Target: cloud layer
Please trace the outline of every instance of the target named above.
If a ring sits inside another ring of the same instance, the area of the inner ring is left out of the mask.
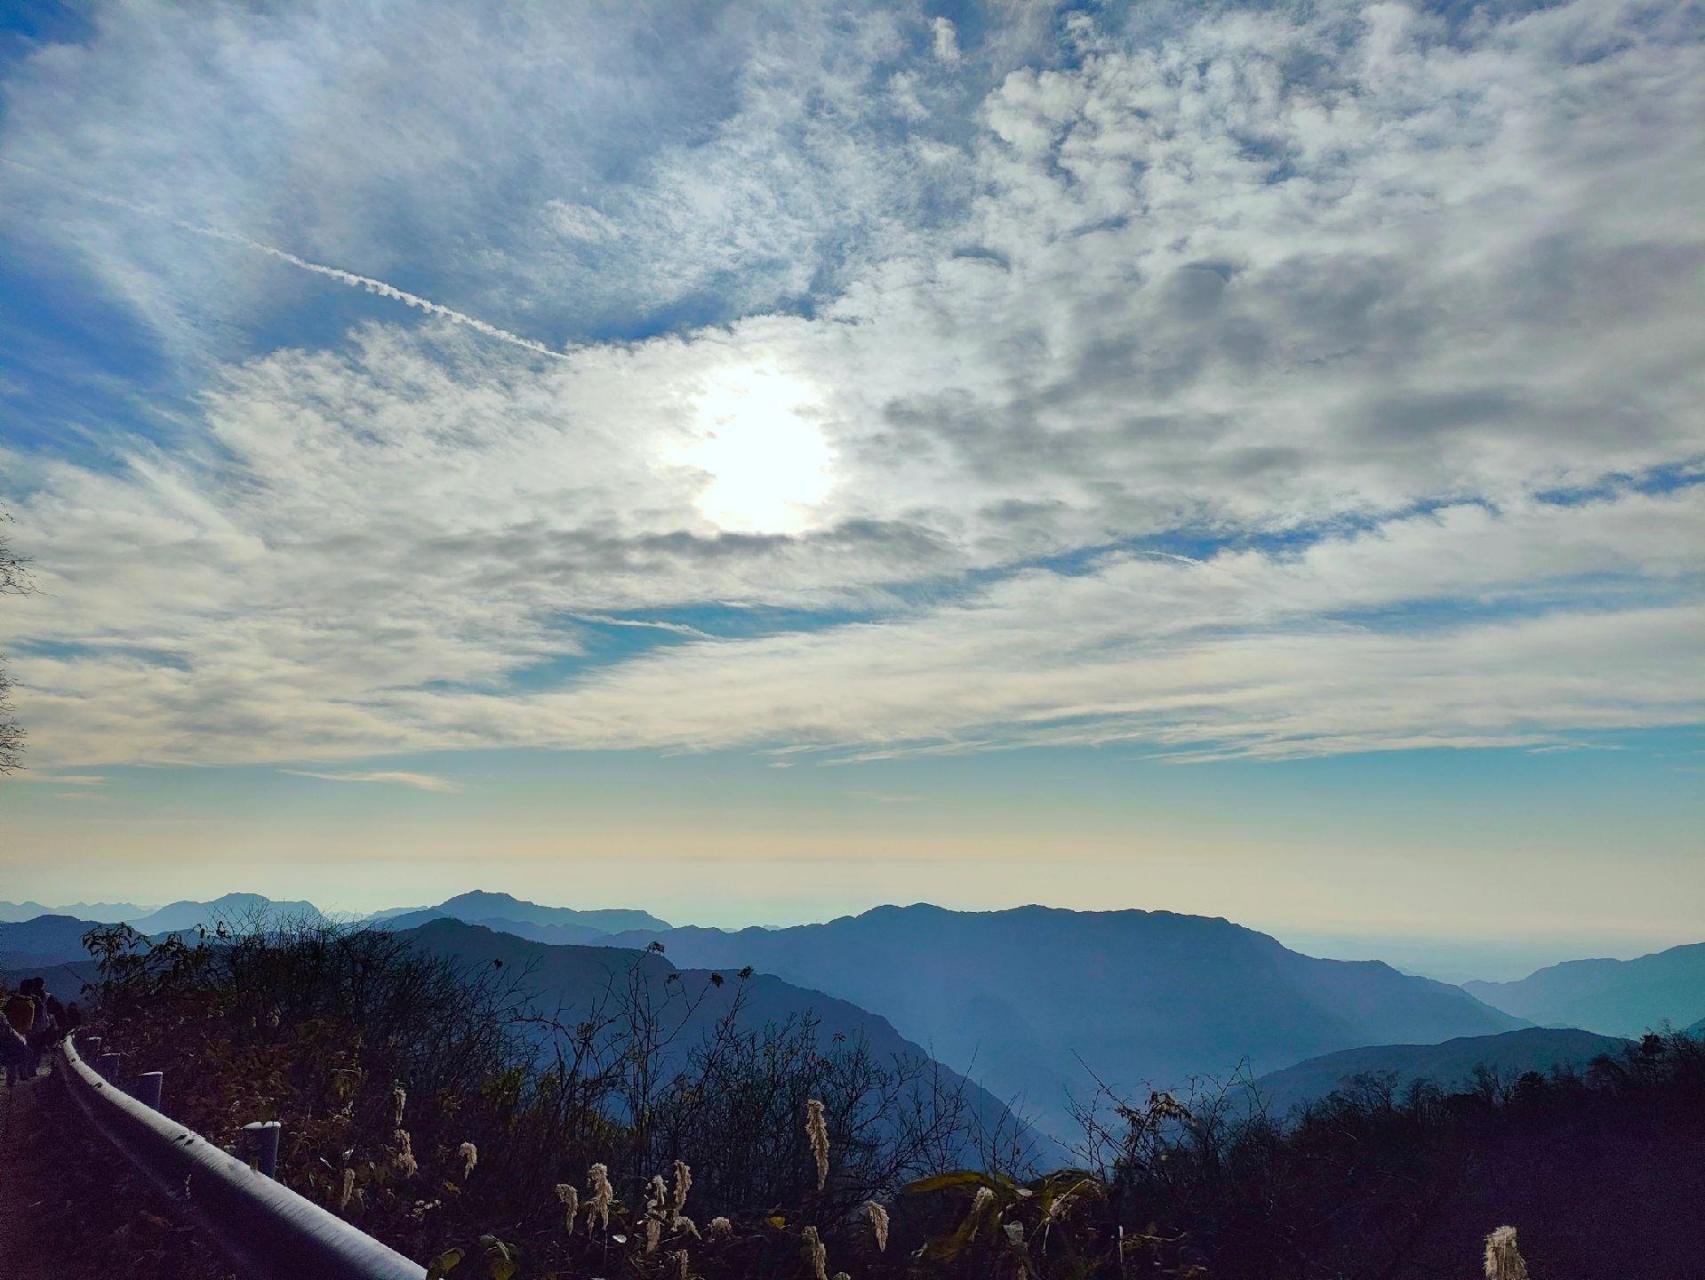
[[[1685,4],[1579,2],[1434,14],[1397,4],[1139,9],[1127,17],[816,10],[682,16],[670,39],[540,6],[488,30],[449,5],[397,24],[382,5],[225,12],[213,23],[139,3],[107,11],[87,45],[45,48],[12,74],[2,148],[18,163],[320,262],[333,261],[571,351],[549,361],[455,326],[369,307],[327,329],[313,279],[11,169],[1,232],[52,246],[174,362],[185,409],[168,446],[120,423],[84,426],[100,449],[13,448],[3,460],[47,592],[0,617],[43,763],[302,761],[489,746],[811,749],[835,757],[1125,741],[1184,759],[1452,745],[1555,745],[1603,731],[1699,722],[1705,607],[1705,330],[1698,283],[1705,264],[1705,31]]]

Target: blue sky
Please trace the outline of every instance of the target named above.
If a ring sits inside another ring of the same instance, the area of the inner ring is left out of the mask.
[[[1687,4],[1578,2],[1547,5],[510,6],[501,21],[463,5],[344,4],[9,6],[0,49],[0,490],[45,590],[0,612],[33,768],[3,790],[9,897],[169,896],[246,886],[358,908],[482,884],[560,901],[630,902],[701,920],[812,918],[890,898],[1180,907],[1320,939],[1374,935],[1642,949],[1705,917],[1700,821],[1705,433],[1701,418],[1705,32]]]

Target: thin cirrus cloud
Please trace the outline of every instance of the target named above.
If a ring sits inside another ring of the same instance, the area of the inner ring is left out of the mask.
[[[14,170],[0,232],[43,238],[86,271],[91,298],[128,314],[179,370],[185,423],[169,449],[113,425],[100,464],[37,447],[7,450],[19,522],[49,590],[0,617],[44,761],[294,762],[494,746],[790,750],[834,760],[1119,742],[1178,761],[1447,746],[1555,747],[1622,730],[1700,721],[1705,333],[1694,282],[1705,259],[1705,50],[1687,6],[1576,1],[1530,11],[1440,13],[1398,4],[1317,6],[1306,13],[1182,6],[946,28],[900,10],[849,27],[831,12],[682,14],[704,56],[690,69],[647,61],[616,21],[580,50],[547,6],[495,31],[437,5],[403,29],[342,5],[204,24],[146,5],[103,16],[91,41],[17,69],[0,149],[12,160],[229,236],[196,235]],[[280,273],[254,243],[301,263],[346,262],[457,314],[363,310],[325,333],[311,273]],[[373,46],[419,81],[371,84],[336,51]],[[457,322],[477,314],[496,331],[576,340],[551,361]],[[430,92],[477,69],[487,94]],[[251,122],[242,150],[215,121]]]
[[[435,775],[406,771],[354,771],[332,772],[286,769],[280,771],[293,776],[342,783],[387,784],[435,793],[453,793],[460,790],[459,786],[447,779]]]
[[[159,220],[182,232],[250,250],[296,268],[402,304],[496,340],[541,355],[556,357],[560,354],[545,345],[377,279],[305,259],[277,247],[228,230],[189,222],[155,207],[67,184],[78,196],[144,217]],[[13,169],[53,181],[55,176],[14,161],[0,159]]]

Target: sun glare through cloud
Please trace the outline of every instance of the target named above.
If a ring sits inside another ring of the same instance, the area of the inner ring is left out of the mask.
[[[723,531],[759,534],[795,534],[809,527],[832,486],[833,453],[819,420],[821,409],[817,392],[805,381],[769,368],[746,366],[720,370],[710,378],[694,409],[697,439],[684,450],[680,461],[705,473],[706,483],[695,501],[699,512]]]

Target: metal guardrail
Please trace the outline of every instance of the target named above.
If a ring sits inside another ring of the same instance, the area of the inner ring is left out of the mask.
[[[425,1269],[129,1095],[83,1061],[69,1035],[60,1047],[68,1090],[85,1115],[144,1176],[197,1223],[209,1239],[243,1275],[265,1280],[424,1280]]]

